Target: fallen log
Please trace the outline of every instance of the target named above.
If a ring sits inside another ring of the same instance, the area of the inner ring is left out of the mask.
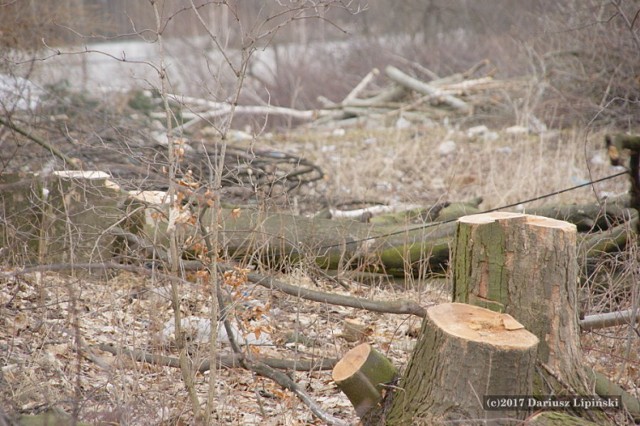
[[[250,210],[223,209],[219,232],[223,246],[231,258],[251,262],[259,261],[276,268],[304,260],[311,260],[325,269],[360,268],[366,270],[380,271],[399,276],[413,273],[425,263],[435,270],[439,270],[448,262],[450,241],[455,229],[455,223],[450,222],[427,227],[420,225],[375,225],[349,220],[333,220],[303,217],[280,213],[266,214]],[[145,234],[148,241],[157,241],[160,246],[168,247],[167,232],[169,212],[159,215],[156,208],[148,215],[145,225]],[[188,214],[176,225],[179,238],[187,251],[193,250],[203,244]],[[212,223],[211,212],[207,211],[202,219],[202,223]]]
[[[4,208],[5,221],[0,224],[0,242],[11,252],[31,263],[66,262],[71,252],[63,247],[75,247],[75,262],[105,261],[119,254],[139,237],[144,241],[156,241],[150,251],[147,243],[141,246],[148,253],[153,253],[155,249],[168,247],[167,231],[169,217],[179,229],[183,249],[193,255],[204,243],[196,224],[199,214],[197,207],[175,206],[171,215],[169,206],[161,206],[145,201],[144,193],[133,196],[120,191],[109,184],[106,175],[90,172],[71,175],[66,171],[45,184],[35,176],[4,175],[0,177],[0,199]],[[418,275],[427,270],[439,272],[446,268],[449,260],[449,247],[454,238],[456,226],[453,221],[462,215],[478,213],[478,199],[470,202],[444,204],[378,217],[374,216],[364,221],[308,218],[282,213],[269,213],[246,209],[223,209],[219,230],[226,254],[235,259],[251,262],[260,261],[277,268],[303,259],[312,261],[324,268],[342,270],[349,269],[397,276]],[[598,256],[604,252],[620,250],[634,234],[639,216],[635,210],[621,208],[615,204],[605,206],[604,211],[592,205],[558,206],[535,210],[560,219],[568,219],[584,229],[603,229],[578,235],[579,259]],[[207,202],[201,195],[181,186],[185,199]],[[60,241],[60,248],[49,252],[55,257],[47,258],[46,249],[52,250],[52,241]],[[207,211],[200,222],[212,223],[211,212]],[[48,199],[43,197],[44,187],[51,188]]]
[[[385,70],[387,76],[396,82],[410,89],[425,95],[433,96],[436,99],[463,113],[472,113],[472,108],[467,103],[451,95],[445,93],[440,89],[416,79],[404,73],[398,69],[392,66],[387,66]]]
[[[308,218],[278,213],[266,215],[248,210],[239,211],[224,210],[221,231],[228,253],[237,259],[250,259],[260,252],[260,258],[275,265],[307,259],[312,259],[320,266],[327,269],[356,268],[383,272],[397,276],[417,273],[420,266],[426,264],[435,272],[446,268],[449,260],[449,247],[455,234],[456,224],[452,221],[465,214],[478,212],[466,204],[455,211],[443,209],[440,213],[447,221],[413,225],[364,223],[360,221]],[[580,259],[615,250],[619,250],[634,232],[627,222],[610,229],[584,235],[579,238]],[[637,213],[631,212],[633,220],[637,220]]]

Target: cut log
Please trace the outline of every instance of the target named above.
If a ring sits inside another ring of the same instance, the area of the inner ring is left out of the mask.
[[[349,351],[344,356],[335,366],[332,373],[332,378],[353,404],[357,414],[362,417],[374,407],[383,397],[384,385],[392,382],[396,377],[397,372],[390,361],[386,357],[366,343],[362,343]]]
[[[500,411],[483,410],[482,396],[497,395],[531,395],[538,342],[538,338],[519,324],[510,316],[467,304],[448,303],[429,308],[422,326],[421,334],[404,375],[398,385],[401,390],[395,392],[388,413],[383,413],[385,424],[406,424],[481,423],[499,418],[524,419],[527,414],[526,410]]]
[[[449,258],[449,245],[455,229],[455,223],[448,223],[426,228],[421,225],[405,226],[401,225],[377,226],[350,220],[337,221],[315,218],[308,218],[285,214],[265,214],[251,210],[224,209],[220,229],[220,234],[228,254],[237,259],[261,259],[271,265],[276,266],[298,261],[303,258],[312,259],[319,265],[328,269],[361,268],[403,276],[426,263],[439,271]],[[167,214],[159,216],[155,207],[147,217],[146,235],[156,237],[147,239],[156,241],[162,246],[166,247]],[[177,224],[179,239],[192,246],[202,244],[194,227],[192,218],[188,214]],[[202,223],[211,223],[211,211],[206,211]]]
[[[392,66],[387,66],[385,70],[387,76],[396,82],[410,89],[425,95],[430,95],[457,110],[465,113],[469,113],[473,110],[467,103],[451,95],[446,94],[438,88],[430,85],[414,78],[404,73],[398,69]]]
[[[509,313],[540,339],[541,343],[538,348],[538,360],[549,368],[560,383],[568,384],[570,388],[563,391],[587,395],[591,389],[582,366],[582,354],[580,350],[577,299],[576,226],[570,223],[537,216],[496,212],[459,218],[455,246],[453,278],[453,300],[482,306],[501,312]],[[537,388],[536,393],[544,394],[562,390]]]
[[[607,377],[601,373],[594,370],[595,380],[595,390],[598,395],[605,396],[618,396],[621,398],[622,404],[637,425],[640,423],[640,400],[629,393],[613,382]]]

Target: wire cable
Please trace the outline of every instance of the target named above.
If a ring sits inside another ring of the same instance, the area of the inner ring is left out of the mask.
[[[476,214],[483,214],[502,210],[552,197],[557,195],[575,190],[583,187],[588,186],[601,182],[619,177],[623,175],[627,175],[629,171],[625,169],[624,171],[611,175],[571,187],[556,191],[532,198],[514,203],[486,210]],[[413,228],[396,231],[360,239],[348,242],[349,244],[358,243],[403,234],[409,231],[413,231],[438,226],[459,220],[457,218],[444,221],[426,223]],[[323,250],[344,246],[341,242],[340,244],[335,244],[323,246],[318,249]]]

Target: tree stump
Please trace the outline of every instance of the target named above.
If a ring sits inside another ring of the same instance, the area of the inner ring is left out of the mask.
[[[45,177],[13,175],[3,176],[0,180],[0,209],[6,220],[0,231],[0,243],[10,248],[16,258],[27,264],[36,263],[72,263],[103,262],[112,258],[118,245],[115,235],[109,231],[115,226],[126,229],[133,220],[131,213],[127,210],[131,203],[128,199],[128,194],[116,188],[108,181],[109,175],[102,172],[59,171]]]
[[[383,393],[383,385],[392,382],[396,377],[396,370],[389,360],[383,355],[366,343],[362,343],[349,351],[335,366],[332,372],[332,378],[349,399],[354,407],[358,416],[362,417],[382,399]]]
[[[510,316],[479,307],[460,303],[448,303],[429,308],[422,326],[421,335],[405,373],[384,420],[388,425],[437,424],[449,421],[467,424],[479,423],[500,418],[524,419],[528,412],[522,410],[504,411],[486,411],[483,407],[483,395],[526,395],[531,393],[538,339]]]
[[[580,350],[577,299],[576,226],[569,223],[543,217],[511,213],[496,212],[463,217],[459,219],[454,249],[453,300],[485,307],[501,312],[509,313],[539,338],[538,359],[552,377],[546,377],[545,381],[551,379],[566,391],[579,394],[589,394],[591,389],[588,385],[582,365],[582,355]],[[549,393],[549,389],[537,388],[537,393]]]

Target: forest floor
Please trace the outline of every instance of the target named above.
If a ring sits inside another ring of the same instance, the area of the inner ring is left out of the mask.
[[[0,404],[6,413],[35,413],[55,406],[69,413],[76,407],[83,422],[106,425],[193,424],[192,407],[179,369],[139,362],[98,349],[99,344],[177,357],[171,329],[173,318],[168,281],[122,272],[72,276],[52,272],[34,273],[0,281],[0,353],[3,361],[0,377]],[[366,200],[392,205],[402,203],[424,205],[483,197],[482,210],[511,205],[619,172],[608,164],[602,134],[549,131],[539,135],[506,133],[498,129],[473,136],[454,127],[436,125],[411,128],[302,130],[263,136],[249,143],[303,157],[323,168],[325,178],[273,202],[279,208],[309,215],[321,208]],[[406,365],[420,328],[419,317],[376,313],[311,302],[242,282],[228,289],[240,328],[265,336],[267,344],[251,347],[252,354],[296,360],[338,358],[364,340],[388,356],[400,371]],[[239,368],[221,368],[194,375],[198,399],[205,402],[212,382],[215,386],[213,424],[268,425],[321,424],[294,395],[266,379]],[[395,280],[379,279],[364,283],[353,280],[346,273],[340,285],[300,266],[285,272],[268,272],[291,284],[378,300],[409,299],[425,307],[450,300],[449,276],[441,275]],[[636,328],[620,326],[581,334],[585,361],[640,398],[640,337]],[[328,413],[352,424],[357,422],[353,408],[331,379],[331,371],[287,372]],[[544,204],[587,202],[626,192],[629,183],[624,176],[518,206],[520,212]],[[625,286],[613,272],[608,277],[610,288],[591,293],[589,287],[582,306],[588,314],[628,308],[639,281]],[[195,274],[180,289],[183,316],[207,319],[210,313],[209,287]],[[188,346],[194,363],[208,356],[208,346],[194,335]],[[355,338],[344,330],[345,320],[362,324],[365,333]],[[29,165],[26,158],[18,170],[41,169],[42,161]],[[228,345],[220,341],[218,352],[230,353]],[[28,144],[20,147],[21,152],[29,151]]]

